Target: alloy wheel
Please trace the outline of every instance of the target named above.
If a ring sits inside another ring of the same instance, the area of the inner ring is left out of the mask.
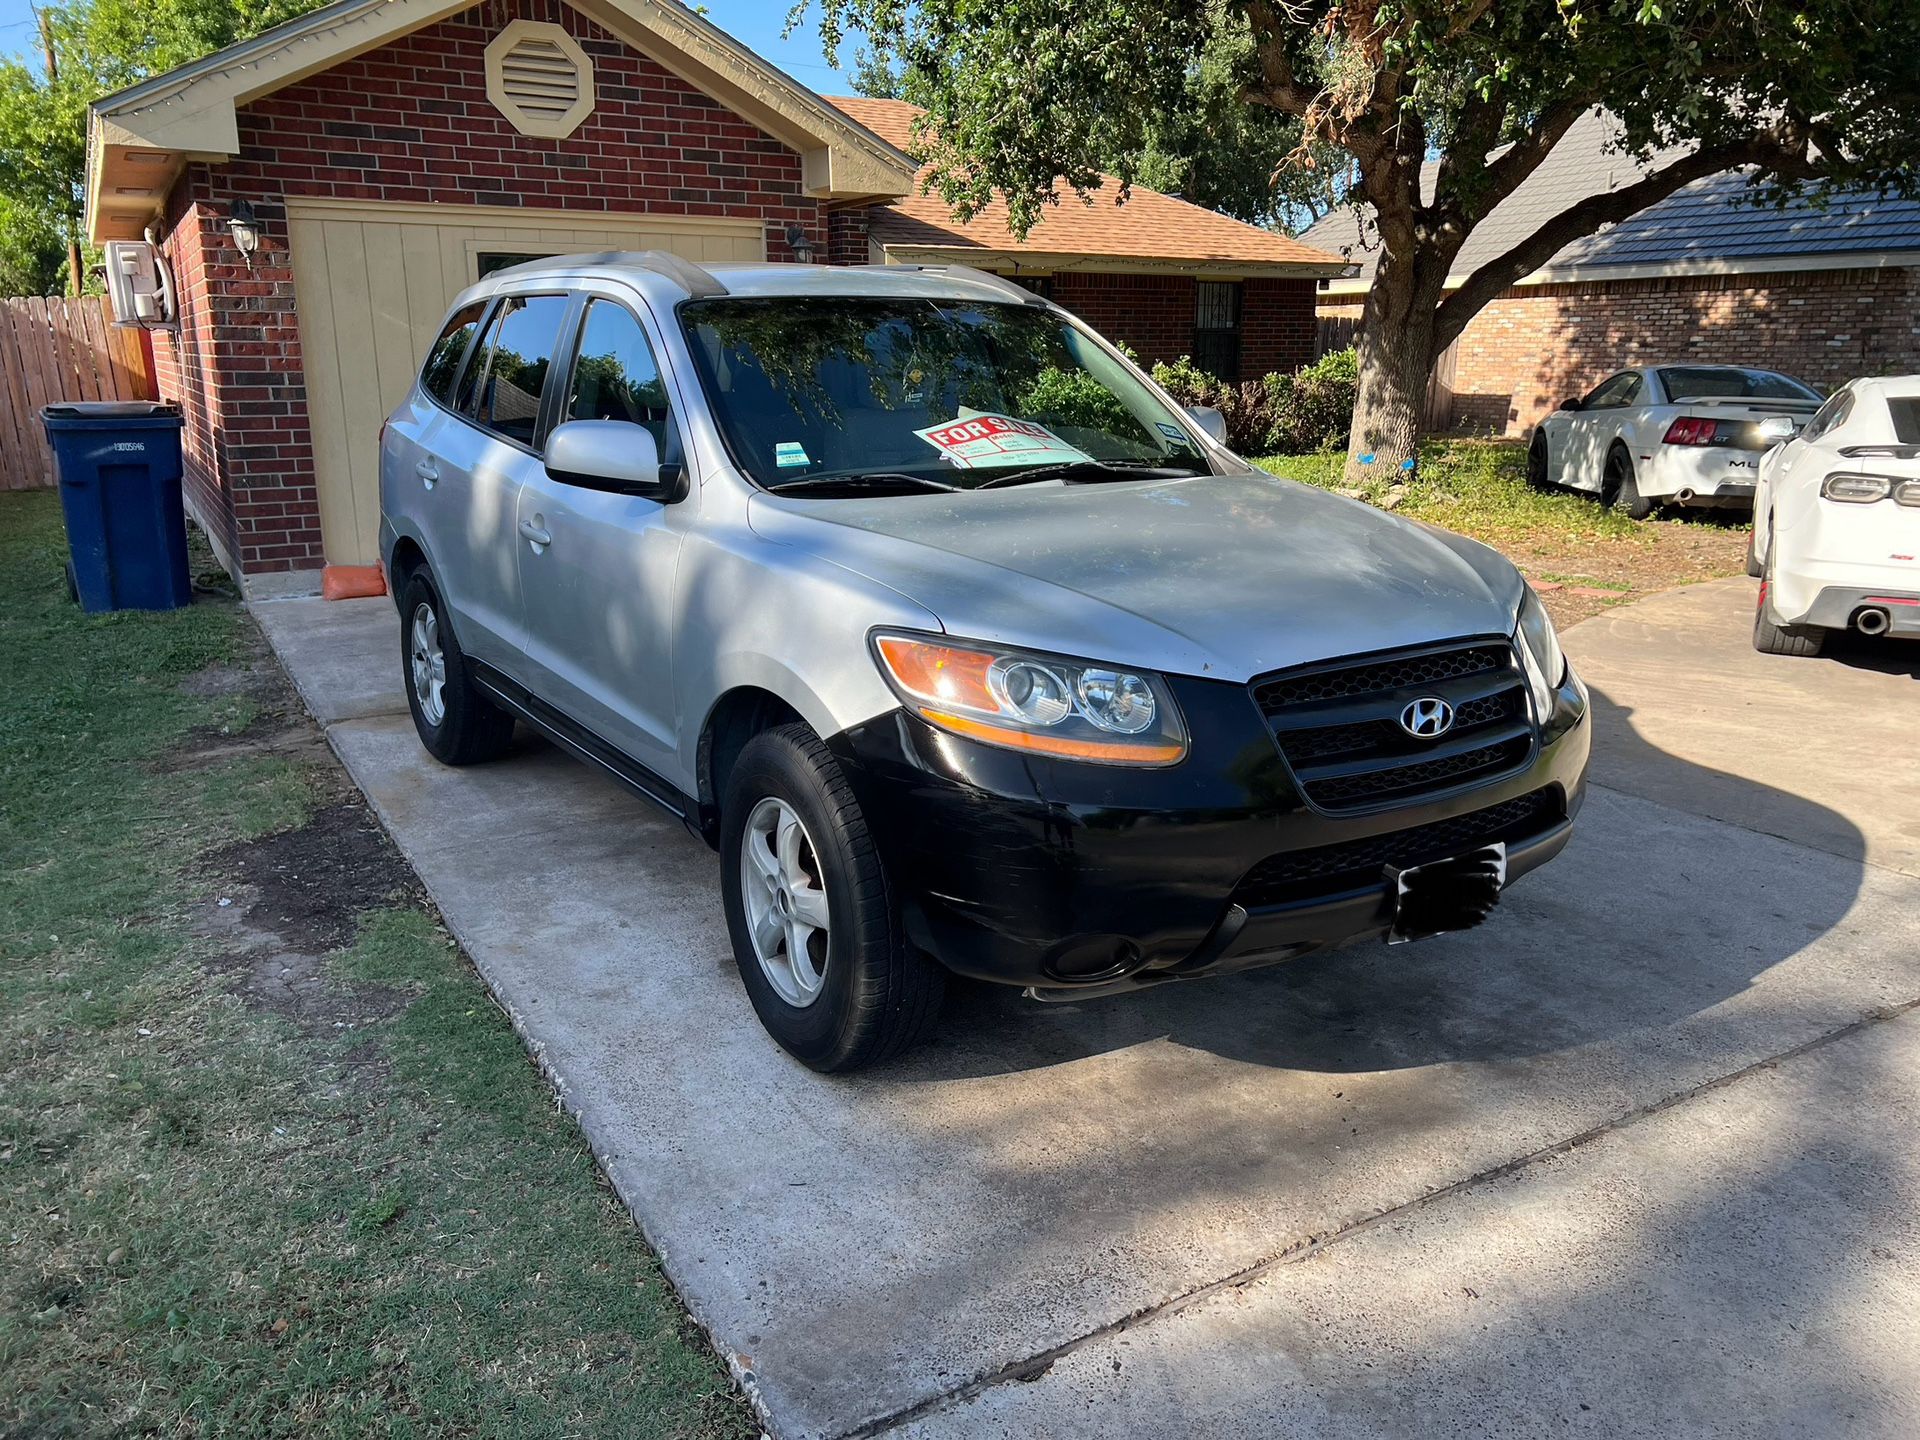
[[[816,847],[798,814],[784,800],[769,796],[759,801],[751,811],[741,841],[740,867],[741,893],[751,942],[760,968],[777,995],[788,1005],[804,1009],[818,998],[824,985],[830,928],[830,909]]]
[[[446,659],[438,632],[437,616],[429,604],[422,602],[415,608],[410,633],[411,678],[415,697],[423,717],[430,726],[438,727],[445,718]]]

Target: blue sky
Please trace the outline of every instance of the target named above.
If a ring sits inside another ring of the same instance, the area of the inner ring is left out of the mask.
[[[822,93],[847,93],[851,87],[844,70],[837,71],[823,58],[816,25],[818,5],[811,6],[807,21],[788,39],[781,39],[790,0],[706,0],[709,18],[804,85]],[[29,0],[0,0],[0,54],[23,54],[38,68],[39,47]],[[842,54],[843,67],[852,65],[853,46],[846,46]]]

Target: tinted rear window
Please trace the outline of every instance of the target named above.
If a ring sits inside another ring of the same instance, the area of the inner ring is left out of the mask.
[[[451,316],[429,352],[422,373],[422,385],[432,395],[444,403],[451,404],[453,387],[461,361],[467,350],[484,308],[481,303],[474,303],[460,309]]]
[[[1790,400],[1819,400],[1820,393],[1803,383],[1780,373],[1754,369],[1709,367],[1664,367],[1658,373],[1670,399],[1744,398]]]
[[[1893,396],[1887,398],[1896,440],[1902,444],[1920,444],[1920,396]]]
[[[525,445],[535,444],[540,397],[558,344],[560,327],[570,303],[564,296],[510,296],[501,302],[487,336],[468,367],[459,408],[480,424]]]

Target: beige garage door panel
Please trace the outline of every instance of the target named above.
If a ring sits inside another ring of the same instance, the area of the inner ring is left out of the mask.
[[[695,261],[764,260],[764,234],[759,222],[636,217],[629,221],[584,224],[555,212],[503,217],[484,209],[291,202],[289,208],[290,237],[323,540],[329,563],[366,564],[378,557],[378,429],[409,386],[454,294],[478,278],[479,257],[485,253],[556,254],[619,249],[662,249]]]

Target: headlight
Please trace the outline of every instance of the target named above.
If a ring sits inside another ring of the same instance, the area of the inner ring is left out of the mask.
[[[1555,693],[1566,678],[1567,663],[1552,622],[1537,594],[1528,586],[1519,610],[1517,630],[1520,651],[1535,704],[1536,717],[1544,724],[1553,711]]]
[[[915,635],[883,633],[874,636],[874,651],[884,678],[914,712],[941,729],[989,744],[1095,763],[1152,766],[1172,765],[1185,757],[1188,747],[1184,726],[1164,681],[1155,675],[1024,651]]]

